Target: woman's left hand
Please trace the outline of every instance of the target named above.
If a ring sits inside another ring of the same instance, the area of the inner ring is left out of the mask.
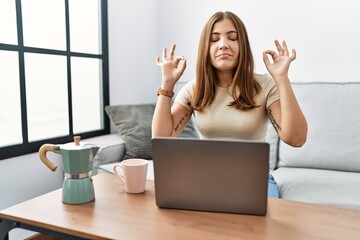
[[[267,69],[272,76],[275,80],[280,79],[284,77],[288,78],[288,73],[289,67],[291,62],[296,59],[296,53],[295,49],[292,49],[292,53],[289,57],[289,53],[288,48],[285,41],[282,42],[282,47],[280,44],[277,39],[276,41],[275,39],[275,43],[278,53],[272,50],[268,50],[263,53],[263,60],[265,64]],[[268,55],[270,55],[273,61],[274,62],[270,62]]]

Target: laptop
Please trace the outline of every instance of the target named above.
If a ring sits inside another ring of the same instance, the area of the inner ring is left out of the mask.
[[[159,208],[168,208],[229,213],[259,215],[266,215],[267,209],[267,200],[269,165],[269,144],[265,142],[249,141],[217,140],[206,140],[183,138],[152,138],[152,149],[154,168],[155,194],[156,203]]]

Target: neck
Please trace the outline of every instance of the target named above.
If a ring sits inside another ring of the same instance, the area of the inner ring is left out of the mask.
[[[221,72],[217,72],[216,77],[217,75],[217,83],[216,81],[217,86],[222,87],[226,87],[230,85],[233,80],[232,72],[230,71],[223,72],[223,71]]]

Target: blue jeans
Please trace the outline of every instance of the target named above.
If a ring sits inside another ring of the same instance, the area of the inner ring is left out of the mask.
[[[280,196],[278,187],[276,182],[273,176],[269,173],[268,180],[268,196],[270,197],[279,198]]]

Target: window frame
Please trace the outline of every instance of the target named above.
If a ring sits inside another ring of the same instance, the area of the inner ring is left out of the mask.
[[[79,134],[82,139],[106,134],[110,133],[110,121],[104,111],[105,106],[109,105],[109,71],[108,48],[108,25],[107,0],[100,0],[101,16],[101,54],[95,54],[72,52],[70,50],[70,33],[69,10],[69,0],[64,0],[65,7],[66,35],[66,51],[29,47],[25,47],[23,41],[22,11],[21,6],[21,0],[16,0],[16,14],[18,41],[18,45],[6,44],[0,43],[0,50],[14,51],[18,53],[19,61],[20,100],[21,104],[21,114],[23,143],[9,146],[0,147],[0,160],[19,156],[36,152],[39,150],[40,146],[46,143],[59,144],[73,141],[74,132],[73,134],[71,80],[71,57],[78,57],[95,58],[102,61],[102,82],[103,122],[103,129]],[[26,104],[25,75],[25,68],[24,57],[25,53],[42,53],[56,55],[66,56],[67,60],[67,71],[68,91],[69,135],[61,137],[46,139],[38,141],[30,142],[28,140],[27,113]]]

